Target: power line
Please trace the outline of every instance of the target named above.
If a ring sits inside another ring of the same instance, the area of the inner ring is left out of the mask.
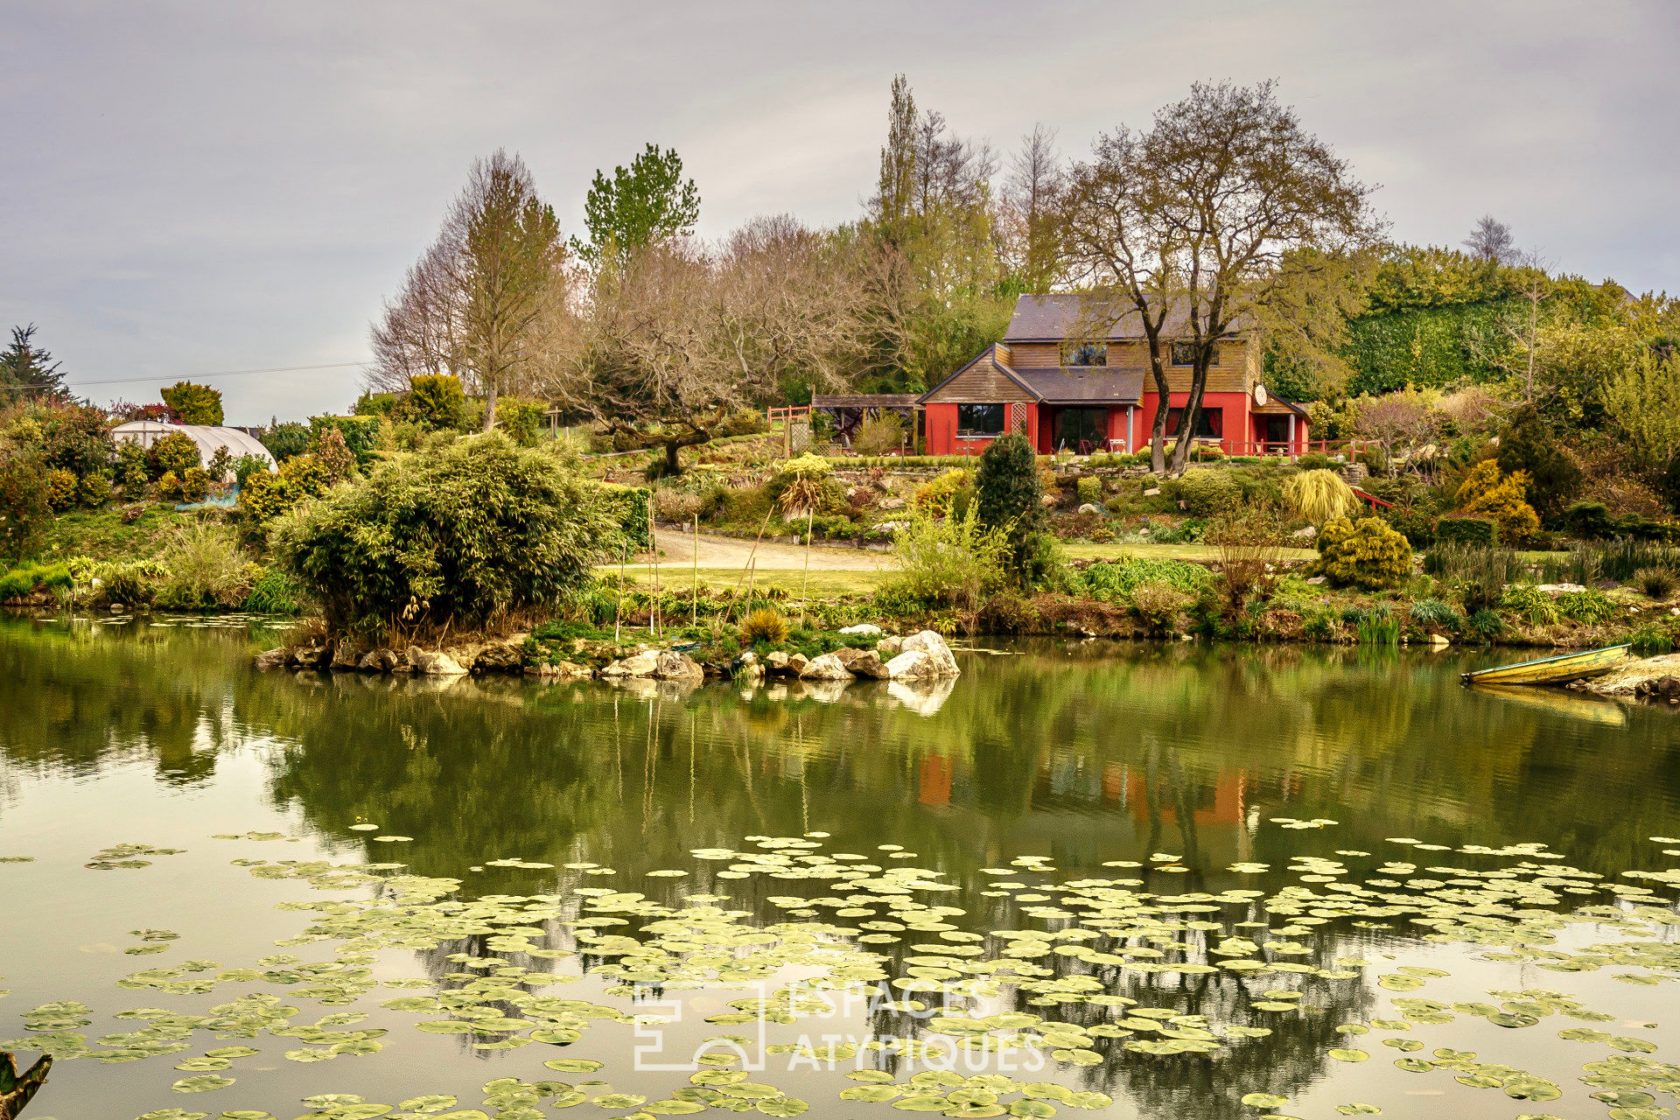
[[[79,389],[87,386],[144,383],[168,380],[172,378],[186,380],[292,372],[296,372],[365,367],[368,363],[364,361],[285,367],[270,367],[251,369],[215,371],[186,374],[163,374],[151,376],[87,380],[63,384],[64,389]],[[37,382],[8,382],[0,386],[6,389],[55,388],[58,383],[41,381]]]

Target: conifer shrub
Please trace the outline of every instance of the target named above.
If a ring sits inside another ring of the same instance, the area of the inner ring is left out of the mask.
[[[460,378],[445,374],[414,375],[410,380],[408,393],[396,410],[402,418],[413,420],[429,430],[458,430],[463,427],[466,410],[466,399]]]
[[[958,467],[947,470],[933,479],[918,486],[912,498],[912,503],[917,509],[939,513],[950,510],[961,513],[973,496],[974,472],[968,468]]]
[[[54,468],[46,472],[46,489],[48,505],[55,512],[62,512],[71,508],[76,503],[78,491],[78,479],[72,471],[62,468]]]
[[[1320,557],[1312,566],[1313,572],[1324,576],[1334,586],[1374,590],[1397,586],[1411,575],[1413,564],[1411,548],[1405,537],[1391,528],[1379,518],[1369,517],[1353,522],[1344,517],[1332,519],[1322,527],[1317,540]]]
[[[1042,501],[1043,493],[1036,455],[1025,436],[1013,432],[987,446],[975,476],[975,502],[981,525],[1002,534],[1010,546],[1009,569],[1023,586],[1033,586],[1048,578],[1056,564],[1053,543],[1045,532],[1046,516]]]
[[[1235,507],[1242,500],[1241,490],[1229,471],[1209,468],[1194,468],[1166,487],[1167,493],[1181,503],[1185,511],[1193,517],[1203,518],[1212,517]]]
[[[151,448],[149,454],[152,478],[161,479],[164,474],[172,472],[179,476],[188,469],[202,466],[202,458],[198,445],[190,436],[180,432],[172,432],[158,440]]]
[[[1490,518],[1465,516],[1443,516],[1434,523],[1434,538],[1436,542],[1468,545],[1486,548],[1494,547],[1499,542],[1498,527]]]
[[[1459,511],[1465,515],[1485,517],[1498,525],[1501,539],[1514,544],[1533,539],[1540,527],[1538,515],[1525,499],[1530,480],[1527,472],[1519,470],[1507,475],[1502,474],[1499,464],[1495,459],[1484,459],[1474,465],[1463,480],[1455,496]]]

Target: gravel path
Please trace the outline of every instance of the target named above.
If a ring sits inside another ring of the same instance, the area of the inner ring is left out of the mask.
[[[756,547],[756,566],[758,570],[803,570],[809,553],[809,566],[811,571],[878,571],[890,566],[890,554],[876,550],[818,544],[811,548],[779,542],[762,541]],[[699,534],[698,539],[698,566],[707,569],[743,569],[754,554],[753,540]],[[686,567],[693,565],[696,546],[696,535],[679,529],[659,528],[657,535],[661,566]]]

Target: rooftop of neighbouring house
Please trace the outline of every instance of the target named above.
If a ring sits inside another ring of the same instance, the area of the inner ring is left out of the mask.
[[[1111,296],[1083,293],[1048,293],[1044,294],[1024,294],[1019,297],[1003,341],[1007,343],[1060,341],[1066,339],[1104,339],[1108,341],[1143,340],[1145,336],[1141,318],[1136,308]],[[1161,333],[1164,338],[1183,338],[1187,333],[1188,301],[1179,299],[1168,311]],[[1238,324],[1232,333],[1243,328]]]

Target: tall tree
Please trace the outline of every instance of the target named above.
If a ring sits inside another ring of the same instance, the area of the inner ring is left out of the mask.
[[[906,76],[899,73],[892,82],[887,143],[881,149],[877,194],[870,202],[874,218],[885,240],[896,242],[904,236],[906,223],[912,212],[912,198],[916,174],[917,109]]]
[[[1021,147],[1012,158],[1003,197],[1008,263],[1012,278],[1020,289],[1031,292],[1047,292],[1058,282],[1062,267],[1062,240],[1057,203],[1066,174],[1055,143],[1056,130],[1038,123],[1022,140]]]
[[[1162,342],[1187,343],[1192,357],[1188,390],[1170,460],[1165,453],[1167,409],[1158,410],[1150,437],[1153,468],[1177,474],[1184,470],[1200,413],[1215,345],[1239,329],[1256,330],[1268,311],[1323,263],[1372,245],[1381,229],[1369,206],[1370,188],[1354,177],[1346,162],[1302,126],[1293,109],[1278,103],[1272,81],[1253,86],[1195,84],[1189,97],[1158,112],[1147,134],[1121,129],[1098,139],[1092,159],[1074,169],[1070,209],[1070,240],[1099,307],[1139,314],[1151,349],[1151,373],[1162,402],[1169,398]]]
[[[1473,228],[1470,235],[1462,244],[1475,258],[1492,263],[1509,265],[1518,263],[1519,256],[1510,227],[1489,214],[1481,217]]]
[[[501,395],[528,386],[536,377],[534,336],[540,319],[567,296],[564,279],[565,249],[553,209],[538,197],[530,171],[518,156],[500,150],[472,165],[466,186],[451,204],[438,239],[408,272],[403,288],[371,330],[376,362],[368,380],[377,388],[404,389],[414,375],[454,373],[485,399],[484,424],[487,431],[494,424],[496,399]]]
[[[585,221],[589,235],[588,242],[573,238],[573,252],[592,265],[599,265],[605,257],[624,259],[641,248],[692,234],[699,217],[700,198],[693,178],[684,179],[682,159],[674,149],[661,150],[650,142],[628,167],[616,166],[610,179],[598,169],[585,199]]]
[[[0,353],[0,404],[9,404],[20,400],[68,396],[60,361],[55,361],[49,352],[33,343],[36,326],[32,323],[26,326],[12,328],[10,345]]]

